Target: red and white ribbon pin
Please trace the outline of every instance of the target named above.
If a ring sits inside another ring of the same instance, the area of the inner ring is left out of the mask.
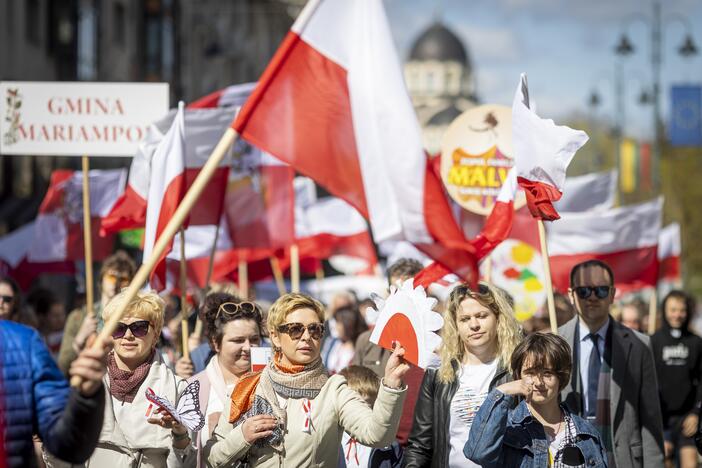
[[[305,414],[305,417],[303,425],[303,431],[309,434],[311,433],[312,429],[314,429],[312,421],[312,408],[311,401],[306,398],[302,400],[302,407]]]

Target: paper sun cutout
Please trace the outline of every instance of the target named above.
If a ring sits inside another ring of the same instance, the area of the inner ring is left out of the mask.
[[[403,283],[399,289],[391,289],[391,295],[381,304],[377,304],[380,311],[375,327],[370,337],[370,341],[386,349],[392,350],[393,341],[398,341],[405,349],[404,359],[422,368],[426,368],[434,351],[441,344],[441,339],[435,332],[443,326],[443,319],[439,313],[432,311],[437,302],[434,298],[428,298],[423,287],[413,288],[413,280],[409,279]]]

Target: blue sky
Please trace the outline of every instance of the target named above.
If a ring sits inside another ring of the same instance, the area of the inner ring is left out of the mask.
[[[613,50],[622,32],[626,30],[637,51],[624,62],[624,80],[626,91],[626,118],[625,131],[630,135],[644,137],[652,132],[652,108],[637,103],[638,95],[644,87],[651,87],[651,20],[653,0],[384,0],[401,59],[406,60],[413,42],[437,17],[458,35],[466,44],[477,79],[477,91],[483,102],[510,105],[520,72],[527,72],[532,97],[537,101],[539,115],[559,120],[578,114],[590,115],[587,99],[593,89],[598,89],[602,102],[597,111],[597,116],[612,120],[615,112],[614,75],[616,57]],[[662,106],[664,117],[668,114],[668,90],[672,83],[702,82],[702,57],[698,55],[684,60],[676,51],[687,31],[683,23],[688,23],[698,48],[702,49],[702,2],[698,0],[663,0],[664,29],[663,33]]]

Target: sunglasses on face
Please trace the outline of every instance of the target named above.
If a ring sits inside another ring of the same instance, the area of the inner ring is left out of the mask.
[[[312,323],[306,326],[300,323],[289,323],[278,326],[276,330],[280,333],[288,334],[292,340],[299,340],[303,335],[306,328],[311,338],[315,340],[320,340],[324,331],[324,324],[316,322],[318,323]]]
[[[1,302],[9,304],[12,303],[14,300],[14,296],[6,295],[0,295],[0,301],[3,301]]]
[[[129,276],[125,276],[119,275],[112,273],[106,273],[103,278],[110,282],[118,285],[122,287],[128,286],[131,280]]]
[[[603,299],[609,296],[611,288],[610,286],[592,286],[594,287],[587,286],[575,287],[574,289],[577,295],[581,299],[585,299],[589,298],[594,291],[595,296],[600,299]]]
[[[121,322],[118,323],[116,328],[112,335],[113,339],[118,339],[123,338],[129,329],[134,337],[141,338],[147,335],[150,327],[150,322],[146,320],[139,320],[141,321],[136,321],[130,324],[126,324]]]
[[[236,315],[241,313],[248,314],[256,314],[259,316],[261,315],[259,308],[256,304],[252,302],[245,301],[240,303],[226,302],[221,304],[219,308],[215,319],[219,318],[220,314],[224,314],[230,316]]]

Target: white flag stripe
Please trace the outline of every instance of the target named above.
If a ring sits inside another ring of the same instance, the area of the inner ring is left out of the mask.
[[[367,231],[367,226],[363,217],[349,204],[338,198],[326,198],[318,201],[304,209],[299,209],[296,205],[295,218],[295,238],[311,237],[320,234],[330,234],[338,236],[349,236]]]
[[[673,257],[679,257],[681,254],[681,234],[680,225],[677,223],[672,223],[662,228],[660,234],[658,252],[658,258],[661,260]]]
[[[18,266],[28,253],[34,237],[35,220],[18,228],[6,235],[0,238],[0,258],[14,269]]]
[[[563,191],[563,197],[557,202],[554,205],[559,213],[572,212],[597,211],[606,210],[613,208],[615,203],[618,174],[619,173],[615,170],[605,172],[588,174],[582,176],[572,177],[567,177],[565,181],[565,187]]]
[[[562,218],[558,222],[550,223],[547,227],[548,248],[550,256],[596,253],[609,253],[656,246],[660,231],[663,200],[659,198],[652,201],[634,205],[630,205],[600,212],[574,213],[562,213]]]
[[[37,216],[35,220],[35,224],[33,240],[28,255],[28,261],[37,263],[63,261],[67,258],[67,240],[68,236],[66,224],[64,218],[55,213],[45,213]]]

